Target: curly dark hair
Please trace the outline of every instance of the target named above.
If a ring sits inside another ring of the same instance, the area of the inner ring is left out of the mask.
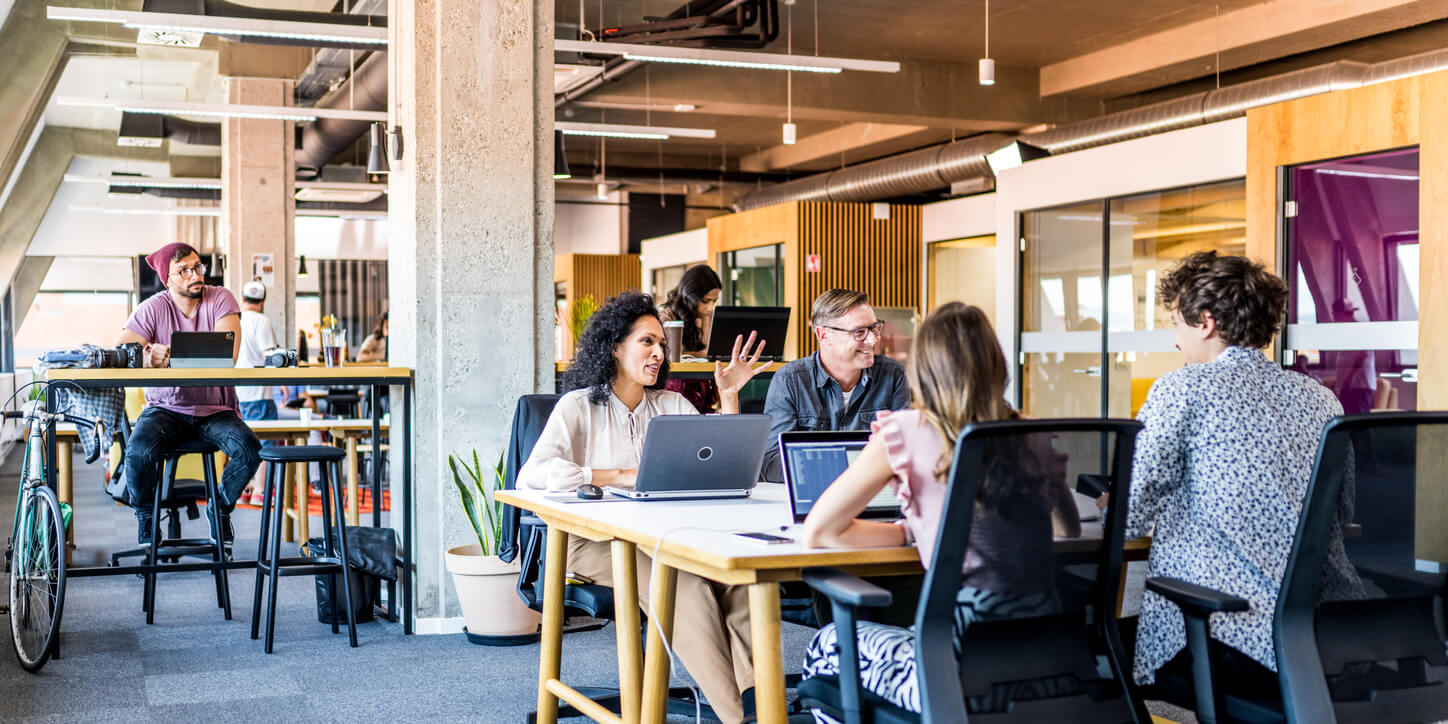
[[[591,404],[605,404],[617,374],[617,367],[613,352],[629,335],[635,322],[646,315],[658,319],[658,313],[652,296],[635,291],[627,291],[609,299],[595,312],[578,340],[574,359],[564,374],[562,387],[565,392],[587,388]],[[669,373],[669,364],[666,356],[661,365],[657,381],[649,389],[664,389]]]
[[[1216,322],[1217,334],[1227,345],[1258,348],[1265,347],[1280,329],[1286,314],[1289,290],[1285,282],[1259,264],[1241,256],[1221,256],[1211,250],[1188,255],[1159,282],[1158,293],[1165,309],[1178,311],[1189,325],[1201,324],[1203,312],[1210,313]]]
[[[707,294],[716,289],[722,289],[722,281],[716,272],[708,265],[700,264],[686,270],[675,289],[669,292],[664,305],[674,319],[684,322],[682,342],[682,350],[691,351],[703,349],[705,345],[699,325],[697,308]]]

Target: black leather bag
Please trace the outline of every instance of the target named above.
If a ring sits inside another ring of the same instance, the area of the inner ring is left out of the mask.
[[[337,610],[344,610],[343,617],[338,619],[338,623],[344,623],[349,612],[358,624],[374,619],[373,603],[377,598],[381,580],[396,581],[396,536],[392,529],[348,525],[345,529],[349,563],[352,569],[350,578],[351,598],[350,606],[342,606],[343,593],[339,579],[336,591],[331,590],[331,575],[314,576],[315,582],[319,622],[330,625]],[[335,556],[334,552],[327,550],[324,538],[319,537],[308,540],[306,555],[314,557]]]

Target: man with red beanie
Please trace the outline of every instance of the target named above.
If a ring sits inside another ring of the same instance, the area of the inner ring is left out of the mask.
[[[151,541],[152,505],[161,465],[168,453],[181,442],[198,439],[216,446],[229,457],[220,481],[220,512],[222,532],[212,532],[232,539],[229,515],[241,493],[260,465],[260,442],[238,414],[238,400],[233,387],[184,387],[176,388],[146,388],[147,406],[136,422],[126,450],[125,462],[129,498],[139,522],[138,542],[145,544]],[[140,303],[121,333],[119,343],[135,342],[144,345],[146,367],[168,367],[172,332],[234,332],[233,363],[241,343],[240,309],[234,296],[225,288],[205,285],[206,266],[195,249],[183,243],[170,243],[145,258],[161,279],[166,289]]]

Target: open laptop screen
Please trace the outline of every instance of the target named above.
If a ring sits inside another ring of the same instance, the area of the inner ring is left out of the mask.
[[[869,433],[864,431],[849,432],[790,432],[781,435],[780,442],[785,481],[789,492],[793,518],[796,523],[803,521],[818,498],[860,454],[868,442]],[[860,518],[894,518],[899,516],[899,505],[891,486],[886,485],[867,505]]]

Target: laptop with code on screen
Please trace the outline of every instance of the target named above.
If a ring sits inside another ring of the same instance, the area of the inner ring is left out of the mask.
[[[869,441],[869,431],[838,431],[816,432],[796,431],[781,433],[779,442],[785,483],[788,491],[794,524],[802,523],[817,499],[861,453]],[[858,517],[895,519],[900,516],[898,503],[892,486],[886,485],[867,505]]]

